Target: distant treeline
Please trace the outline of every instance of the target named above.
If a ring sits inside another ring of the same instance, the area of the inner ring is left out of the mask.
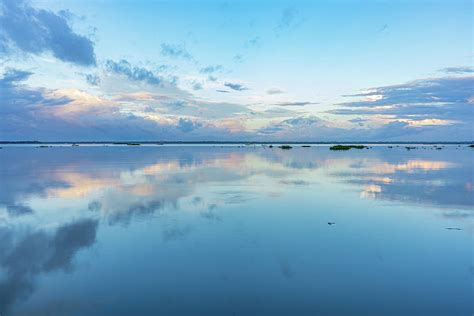
[[[289,140],[281,141],[207,141],[141,141],[131,140],[129,141],[0,141],[0,144],[155,144],[159,145],[170,144],[244,144],[248,145],[265,144],[312,144],[316,145],[333,144],[411,144],[472,144],[474,141],[396,141],[287,141]]]

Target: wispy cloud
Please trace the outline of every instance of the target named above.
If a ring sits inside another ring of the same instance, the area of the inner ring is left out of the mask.
[[[94,74],[86,74],[85,76],[86,80],[90,85],[97,86],[100,82],[100,77],[98,75]]]
[[[474,68],[469,66],[459,66],[457,67],[447,67],[440,70],[442,72],[452,74],[461,74],[474,73]]]
[[[179,58],[188,59],[188,60],[192,59],[192,55],[187,51],[184,45],[180,44],[174,44],[165,43],[161,44],[161,54],[164,56],[172,58]]]
[[[200,73],[207,74],[211,74],[218,71],[222,70],[222,65],[210,65],[205,67],[204,67],[200,69]]]
[[[156,75],[150,70],[142,67],[133,66],[126,60],[123,59],[117,62],[111,60],[107,60],[105,64],[105,69],[109,72],[125,76],[130,80],[135,81],[142,81],[152,85],[159,85],[163,82],[163,78]]]
[[[202,90],[203,88],[203,86],[201,82],[197,81],[193,81],[192,84],[192,89],[196,91],[198,90]]]
[[[293,102],[284,102],[276,103],[273,105],[282,106],[300,106],[313,105],[318,104],[318,102],[302,101],[297,101]]]
[[[281,94],[285,93],[285,91],[281,89],[277,88],[271,88],[267,90],[266,93],[270,95]]]
[[[296,8],[293,7],[289,7],[284,9],[281,13],[280,17],[277,24],[275,28],[276,35],[278,35],[282,32],[293,28],[297,26],[302,23],[302,19],[300,13]]]
[[[240,91],[249,90],[248,88],[241,84],[237,83],[236,83],[227,82],[223,85],[231,89],[236,91]]]

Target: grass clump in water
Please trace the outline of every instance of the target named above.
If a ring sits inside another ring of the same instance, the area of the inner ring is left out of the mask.
[[[367,146],[363,145],[336,145],[332,146],[328,149],[335,151],[342,150],[359,149],[363,149],[368,148]]]

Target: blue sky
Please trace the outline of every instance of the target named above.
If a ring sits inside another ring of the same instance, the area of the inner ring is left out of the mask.
[[[0,134],[2,140],[300,140],[472,140],[474,115],[473,38],[472,5],[470,1],[131,1],[26,1],[0,0],[0,95],[2,123]]]

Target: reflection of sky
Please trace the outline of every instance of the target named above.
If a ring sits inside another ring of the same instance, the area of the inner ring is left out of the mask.
[[[303,312],[316,311],[311,293],[321,295],[320,311],[330,314],[343,312],[336,308],[337,292],[353,308],[372,315],[393,303],[407,290],[426,291],[407,300],[406,307],[425,308],[429,299],[430,308],[449,309],[453,304],[430,301],[443,296],[457,300],[459,311],[467,306],[471,245],[473,228],[468,222],[473,213],[473,151],[464,147],[446,147],[442,150],[375,147],[369,150],[353,150],[346,152],[330,152],[327,147],[295,148],[287,152],[277,148],[231,147],[162,147],[133,148],[121,147],[67,147],[63,148],[7,147],[1,150],[0,237],[4,246],[0,250],[0,314],[12,310],[25,314],[64,308],[59,314],[78,314],[100,310],[107,314],[119,312],[110,306],[115,303],[123,313],[140,313],[141,308],[168,313],[189,311],[175,300],[184,297],[188,305],[203,312],[220,312],[234,306],[236,313],[246,314],[257,311],[269,314],[298,304]],[[364,300],[365,295],[375,295],[374,287],[381,287],[376,295],[383,302],[367,308],[355,299]],[[87,303],[80,289],[93,286],[96,298]],[[158,294],[138,296],[129,289],[135,287]],[[261,305],[271,301],[275,309],[261,310]],[[58,293],[52,285],[66,288],[70,294]],[[222,299],[218,305],[208,305],[216,295]],[[201,276],[209,286],[203,293]],[[359,278],[372,279],[362,286]],[[344,266],[340,262],[351,262],[355,267]],[[427,290],[426,281],[437,286]],[[125,303],[120,300],[121,295],[131,299]],[[420,269],[427,261],[433,266]],[[123,286],[115,278],[119,272]],[[355,296],[350,292],[358,289],[361,293]],[[262,285],[250,285],[257,279]],[[83,276],[93,275],[97,281]],[[463,231],[445,230],[454,227]]]

